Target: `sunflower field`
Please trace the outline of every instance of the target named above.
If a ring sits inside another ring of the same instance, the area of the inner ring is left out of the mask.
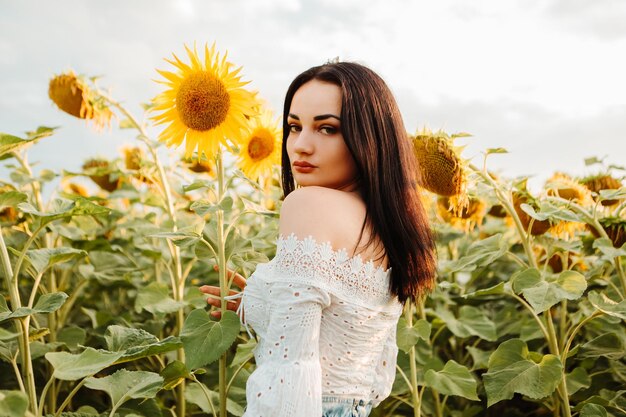
[[[140,119],[86,77],[69,72],[51,78],[48,95],[60,110],[96,128],[136,129],[137,139],[112,160],[96,158],[85,161],[80,172],[32,170],[27,149],[55,134],[55,129],[42,126],[20,137],[0,132],[0,157],[10,172],[10,180],[0,180],[0,416],[230,416],[243,415],[246,379],[254,369],[255,340],[242,328],[238,316],[222,307],[219,321],[212,317],[199,285],[217,285],[224,296],[231,293],[232,270],[246,277],[274,255],[280,204],[280,122],[263,105],[259,95],[246,89],[240,70],[213,47],[186,48],[186,57],[173,56],[160,74],[163,92],[153,99]],[[464,159],[455,141],[468,134],[423,130],[410,135],[421,169],[415,175],[438,238],[438,285],[431,295],[418,303],[407,303],[397,329],[398,358],[392,395],[371,413],[373,417],[412,416],[461,417],[484,416],[626,416],[626,193],[623,169],[592,158],[586,161],[596,173],[584,178],[556,172],[539,192],[530,192],[524,178],[507,179],[488,170],[488,160],[505,149],[487,149],[479,165]],[[174,165],[162,163],[163,145],[183,148]],[[146,130],[150,124],[163,126],[159,138],[151,138]]]

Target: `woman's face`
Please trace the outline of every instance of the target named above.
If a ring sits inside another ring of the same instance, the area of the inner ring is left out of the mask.
[[[311,80],[300,87],[293,97],[288,117],[289,133],[286,146],[294,179],[301,186],[319,186],[352,192],[357,190],[357,170],[354,160],[347,147],[341,132],[341,89],[334,84],[315,80]],[[307,164],[311,165],[308,167],[301,166]]]

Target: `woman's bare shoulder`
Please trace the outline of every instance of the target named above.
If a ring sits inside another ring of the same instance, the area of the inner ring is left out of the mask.
[[[363,221],[365,213],[365,206],[360,200],[349,193],[329,188],[314,186],[307,186],[295,190],[288,195],[283,202],[280,213],[279,233],[284,236],[293,233],[297,236],[303,238],[310,235],[319,241],[325,241],[336,242],[344,236],[346,232],[358,223],[359,228]]]

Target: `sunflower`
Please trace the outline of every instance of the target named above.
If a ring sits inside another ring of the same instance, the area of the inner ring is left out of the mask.
[[[72,182],[66,184],[65,188],[66,192],[78,195],[82,197],[89,197],[89,193],[85,187],[79,184]]]
[[[279,126],[278,119],[274,120],[271,112],[265,109],[260,116],[255,118],[250,121],[249,129],[243,139],[237,162],[237,167],[249,178],[254,181],[258,180],[259,176],[263,173],[271,172],[272,166],[280,164],[281,152],[281,129]]]
[[[170,123],[161,133],[158,138],[169,146],[179,146],[185,141],[185,156],[190,157],[197,148],[199,156],[203,153],[208,159],[216,154],[220,143],[227,145],[226,138],[238,142],[241,131],[247,125],[247,119],[257,114],[258,105],[256,95],[242,88],[247,82],[240,81],[240,68],[235,69],[231,63],[217,53],[214,44],[210,49],[206,44],[203,62],[194,47],[193,51],[184,45],[190,62],[186,64],[173,54],[174,60],[165,60],[177,68],[176,72],[157,70],[166,80],[158,81],[169,88],[153,99],[154,106],[152,110],[161,113],[151,118],[158,124]]]
[[[140,169],[141,167],[142,160],[146,159],[145,158],[144,154],[141,148],[137,147],[131,147],[125,146],[121,149],[124,156],[124,160],[126,169],[135,171]]]
[[[209,176],[214,177],[216,176],[216,167],[214,162],[209,160],[197,158],[183,158],[181,160],[186,168],[191,171],[197,173],[207,173]]]
[[[415,154],[418,162],[418,173],[417,178],[418,184],[429,191],[444,197],[448,197],[453,211],[458,214],[470,203],[466,193],[467,183],[467,163],[460,155],[463,147],[454,146],[454,140],[459,137],[470,136],[462,133],[450,136],[441,130],[433,133],[429,129],[424,128],[412,137]]]
[[[469,204],[459,212],[455,213],[448,197],[444,197],[440,196],[437,200],[437,210],[440,216],[448,223],[467,232],[473,229],[477,225],[481,225],[486,213],[486,204],[481,199],[473,197],[469,197]]]
[[[598,193],[602,190],[613,190],[618,189],[622,187],[622,183],[618,180],[611,176],[607,174],[599,174],[580,179],[580,183],[584,184],[591,192]],[[603,206],[612,206],[618,204],[620,200],[614,199],[600,201]],[[594,199],[597,200],[597,195]]]
[[[82,77],[78,77],[72,70],[55,76],[50,80],[48,93],[51,100],[63,111],[78,118],[92,120],[97,129],[110,125],[110,121],[112,113],[101,96],[91,89]]]
[[[626,219],[619,217],[607,217],[599,219],[600,224],[612,242],[615,248],[619,248],[623,246],[626,242]],[[600,233],[592,226],[588,225],[588,228],[596,238],[600,237]]]
[[[114,168],[112,166],[109,161],[102,159],[90,159],[83,164],[82,168],[89,177],[94,182],[103,189],[109,192],[112,192],[120,188],[122,182],[120,178],[113,178],[111,174]]]
[[[521,208],[521,204],[527,204],[536,209],[539,207],[536,199],[526,190],[514,191],[512,195],[513,206],[525,230],[529,228],[531,221],[533,221],[530,233],[535,236],[545,234],[550,229],[551,225],[550,220],[540,220],[534,219]]]
[[[566,174],[557,172],[550,178],[546,182],[545,187],[547,190],[547,194],[553,196],[557,196],[567,200],[570,200],[583,206],[587,206],[592,203],[592,199],[590,190],[580,183],[576,181]]]

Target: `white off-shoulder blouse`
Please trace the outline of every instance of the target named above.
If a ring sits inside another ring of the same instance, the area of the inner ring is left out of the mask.
[[[364,262],[359,255],[349,257],[345,249],[335,251],[328,242],[319,243],[311,236],[301,239],[292,234],[288,237],[278,236],[276,255],[270,262],[258,265],[256,271],[250,276],[242,296],[241,308],[244,312],[245,325],[253,328],[258,338],[258,343],[254,353],[257,367],[248,380],[246,389],[247,405],[244,417],[321,417],[323,397],[330,397],[371,401],[374,407],[389,395],[394,379],[397,354],[396,327],[402,307],[397,298],[389,293],[390,270],[375,266],[372,261]]]

